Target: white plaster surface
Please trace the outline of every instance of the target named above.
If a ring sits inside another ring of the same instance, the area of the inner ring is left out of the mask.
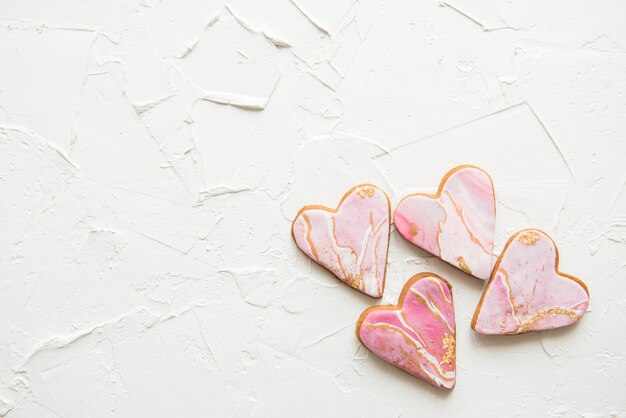
[[[394,0],[105,0],[1,0],[0,13],[0,416],[12,418],[91,417],[620,417],[626,412],[626,2],[569,0]],[[481,166],[493,176],[497,197],[496,252],[518,228],[537,227],[553,235],[561,251],[561,270],[585,279],[591,294],[591,311],[574,328],[510,337],[482,337],[470,330],[470,321],[484,285],[417,249],[392,232],[384,303],[394,303],[406,279],[428,270],[442,275],[453,284],[458,328],[458,382],[452,393],[444,393],[369,355],[353,335],[359,312],[377,302],[345,286],[302,254],[291,241],[290,222],[302,204],[335,205],[350,186],[371,181],[388,192],[394,207],[404,194],[417,191],[434,192],[444,172],[462,162]]]

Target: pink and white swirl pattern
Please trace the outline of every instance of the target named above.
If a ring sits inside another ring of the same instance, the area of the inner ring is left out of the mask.
[[[361,314],[356,328],[357,338],[376,355],[386,361],[435,386],[446,389],[452,389],[456,381],[456,328],[453,302],[450,285],[440,277],[432,273],[423,273],[415,276],[406,283],[400,296],[398,306],[378,306],[369,308]]]
[[[441,183],[437,194],[431,195],[418,193],[406,196],[397,207],[394,217],[394,224],[402,236],[414,244],[469,274],[484,280],[489,278],[492,267],[492,254],[495,223],[495,196],[492,182],[488,174],[479,168],[471,166],[459,166],[447,173]]]
[[[336,210],[317,205],[307,206],[301,209],[292,224],[292,234],[297,246],[312,259],[326,268],[347,284],[372,297],[379,298],[383,294],[389,241],[390,219],[390,204],[387,195],[377,187],[368,184],[357,186],[346,193]]]
[[[527,332],[551,329],[570,325],[578,321],[586,312],[589,302],[589,294],[586,285],[578,279],[558,271],[558,251],[556,245],[549,236],[540,230],[529,229],[520,231],[511,237],[496,264],[492,277],[485,290],[473,318],[472,329],[481,334],[519,334]]]

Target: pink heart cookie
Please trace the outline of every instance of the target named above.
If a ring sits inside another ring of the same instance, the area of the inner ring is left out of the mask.
[[[364,184],[351,189],[344,195],[336,210],[317,205],[306,206],[299,211],[292,225],[292,236],[298,247],[312,259],[330,271],[350,286],[372,297],[378,298],[382,296],[384,287],[389,240],[390,220],[390,203],[386,194],[374,185]]]
[[[446,174],[440,184],[438,192],[434,195],[418,193],[406,196],[399,204],[394,215],[394,224],[402,236],[412,243],[467,273],[484,280],[489,278],[492,266],[492,255],[495,224],[495,195],[491,179],[487,173],[477,167],[463,165],[453,169]]]
[[[585,284],[579,279],[558,271],[558,251],[556,245],[548,235],[539,230],[528,229],[517,232],[510,238],[496,264],[490,280],[483,294],[472,321],[472,327],[477,333],[494,335],[505,334],[518,334],[567,326],[577,322],[586,312],[589,301],[589,293]]]
[[[361,343],[379,357],[392,364],[429,383],[444,389],[452,389],[456,381],[456,334],[454,310],[450,284],[434,273],[422,273],[412,277],[405,285],[400,295],[398,305],[392,306],[376,306],[368,308],[361,314],[356,327],[356,335]]]

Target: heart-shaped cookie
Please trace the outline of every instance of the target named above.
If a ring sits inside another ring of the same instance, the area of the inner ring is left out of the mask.
[[[381,297],[384,287],[389,241],[390,219],[390,203],[386,194],[374,185],[364,184],[351,189],[344,195],[336,210],[317,205],[305,206],[298,213],[292,225],[292,236],[298,247],[312,259],[330,271],[347,284],[370,296],[377,298]]]
[[[456,379],[456,333],[453,300],[449,283],[434,273],[421,273],[411,278],[405,285],[400,295],[398,305],[392,306],[376,306],[368,308],[361,314],[356,327],[356,335],[360,342],[379,357],[392,364],[429,383],[442,388],[450,389],[454,387]]]
[[[510,238],[496,263],[494,270],[473,317],[472,327],[477,333],[494,335],[505,334],[518,334],[567,326],[577,322],[586,312],[589,301],[589,293],[585,284],[579,279],[558,271],[558,251],[556,245],[550,237],[542,231],[534,229],[528,229],[517,232]]]
[[[433,195],[420,193],[409,195],[402,199],[394,214],[394,224],[402,236],[414,244],[469,274],[484,280],[489,278],[492,266],[492,254],[495,223],[495,195],[491,179],[487,173],[476,167],[464,165],[453,169],[446,174],[440,184],[438,192]]]

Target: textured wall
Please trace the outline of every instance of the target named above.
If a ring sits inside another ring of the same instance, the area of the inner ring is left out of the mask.
[[[12,418],[84,417],[310,417],[360,416],[593,417],[626,416],[626,263],[626,3],[621,1],[455,0],[236,0],[216,1],[194,0],[2,0],[0,12],[0,415]],[[478,164],[493,175],[497,196],[496,251],[517,228],[538,227],[552,234],[561,249],[561,270],[583,278],[591,290],[591,311],[573,328],[501,339],[478,336],[468,326],[484,285],[409,245],[393,230],[384,303],[393,303],[406,279],[422,270],[440,273],[453,284],[458,326],[458,383],[453,392],[444,394],[368,354],[353,335],[356,318],[373,301],[344,286],[298,251],[290,238],[290,222],[301,205],[315,203],[333,206],[350,186],[370,181],[388,192],[394,206],[406,192],[435,191],[441,175],[458,163]]]

